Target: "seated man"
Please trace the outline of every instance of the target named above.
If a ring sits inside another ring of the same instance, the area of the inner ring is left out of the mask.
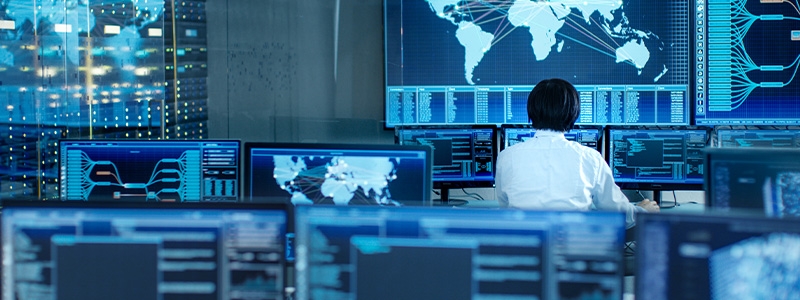
[[[511,207],[527,209],[547,209],[588,210],[592,208],[626,212],[627,228],[634,227],[634,213],[643,211],[658,212],[660,207],[653,201],[646,199],[634,206],[614,182],[612,172],[600,153],[579,143],[566,140],[564,133],[570,130],[578,118],[580,110],[579,96],[573,85],[563,79],[548,79],[538,83],[529,95],[527,105],[528,116],[533,126],[537,130],[533,138],[505,149],[498,155],[495,181],[497,198],[501,207]]]

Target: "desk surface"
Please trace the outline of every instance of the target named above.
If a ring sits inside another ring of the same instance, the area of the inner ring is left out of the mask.
[[[691,213],[701,212],[705,211],[706,208],[704,204],[699,203],[695,202],[687,202],[681,203],[679,202],[677,206],[672,206],[672,203],[662,203],[663,206],[661,210],[662,213],[678,213],[693,212]],[[478,200],[474,199],[472,200],[467,200],[466,204],[458,206],[464,208],[498,208],[499,206],[497,200]]]

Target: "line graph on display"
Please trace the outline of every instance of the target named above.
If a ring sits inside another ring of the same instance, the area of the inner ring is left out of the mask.
[[[165,158],[158,160],[152,168],[146,181],[132,182],[126,180],[132,177],[143,177],[148,175],[142,163],[136,166],[136,174],[129,172],[122,172],[115,162],[108,160],[94,160],[85,152],[81,150],[67,150],[67,165],[63,168],[67,175],[61,180],[66,180],[66,191],[67,200],[80,200],[87,201],[92,197],[108,197],[114,200],[121,200],[128,201],[136,199],[146,199],[146,201],[171,202],[198,201],[201,197],[200,190],[202,174],[201,163],[200,150],[186,150],[177,158]]]
[[[757,63],[758,59],[753,58],[754,53],[747,50],[747,37],[754,25],[760,25],[756,22],[800,22],[800,5],[796,2],[777,0],[763,0],[759,3],[771,8],[779,4],[792,6],[791,15],[777,14],[756,14],[747,9],[745,0],[708,0],[708,76],[709,111],[727,112],[735,110],[744,104],[756,89],[781,89],[793,84],[800,66],[800,53],[776,55],[779,50],[763,52],[767,49],[750,49],[764,53],[760,60],[772,60],[784,58],[794,58],[781,64],[769,63]],[[791,30],[790,36],[783,36],[792,41],[800,41],[800,30]],[[784,77],[784,80],[773,80],[777,77]],[[769,40],[769,37],[760,36],[761,39]],[[791,74],[784,73],[791,70]]]

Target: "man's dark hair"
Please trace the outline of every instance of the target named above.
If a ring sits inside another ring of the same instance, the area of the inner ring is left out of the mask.
[[[556,131],[565,132],[571,130],[579,116],[580,110],[580,104],[578,94],[573,85],[562,79],[553,78],[544,80],[538,83],[529,94],[527,105],[528,117],[534,129],[546,129]]]

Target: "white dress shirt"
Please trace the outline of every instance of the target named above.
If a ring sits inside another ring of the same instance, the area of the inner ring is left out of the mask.
[[[599,210],[621,211],[626,213],[626,223],[628,228],[634,226],[634,213],[645,210],[632,204],[614,182],[611,170],[599,152],[576,142],[566,140],[563,133],[544,130],[537,130],[534,137],[524,142],[513,145],[500,152],[497,161],[497,171],[495,177],[496,197],[501,207],[510,207],[528,209],[590,210],[594,207]]]

